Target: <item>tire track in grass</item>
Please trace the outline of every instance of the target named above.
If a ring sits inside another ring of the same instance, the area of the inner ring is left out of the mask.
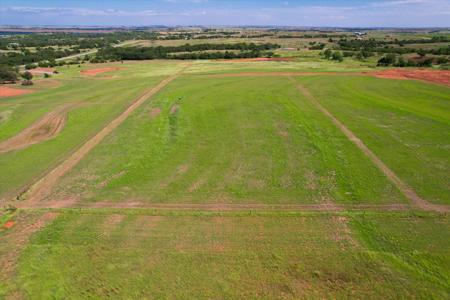
[[[450,211],[449,207],[445,205],[439,205],[430,203],[418,195],[415,190],[402,180],[374,153],[349,129],[324,107],[320,104],[312,94],[302,85],[297,85],[299,90],[307,100],[308,100],[322,113],[331,120],[340,131],[353,143],[369,158],[402,193],[406,198],[410,200],[413,205],[423,210],[441,212],[446,212]],[[297,84],[293,78],[289,78]]]
[[[70,170],[87,154],[105,138],[109,134],[126,120],[128,116],[147,100],[161,90],[168,84],[179,76],[191,64],[188,64],[178,72],[168,77],[136,99],[127,109],[116,118],[108,124],[94,136],[91,138],[68,158],[30,187],[23,195],[26,199],[16,205],[23,208],[34,206],[51,193],[53,188],[61,177]]]
[[[2,241],[8,246],[4,248],[8,251],[0,254],[0,280],[7,282],[12,278],[15,278],[18,260],[22,252],[27,245],[31,236],[52,222],[59,214],[58,212],[44,212],[41,216],[35,217],[31,217],[25,214],[22,218],[19,213],[19,216],[13,223],[14,225],[10,229],[6,229],[5,233],[2,237]],[[14,292],[17,297],[10,297],[16,299],[21,299],[23,298],[19,290]]]

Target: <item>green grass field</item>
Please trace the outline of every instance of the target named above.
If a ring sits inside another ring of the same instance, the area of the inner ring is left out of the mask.
[[[69,110],[65,127],[52,139],[21,149],[0,154],[0,245],[0,299],[104,299],[448,299],[450,294],[449,156],[450,133],[449,87],[417,81],[382,79],[347,72],[370,70],[353,62],[341,64],[321,60],[309,61],[306,57],[292,62],[229,63],[221,61],[188,62],[162,61],[148,61],[63,67],[50,79],[37,81],[34,93],[0,99],[0,142],[15,136],[48,113],[67,103],[77,103]],[[178,76],[137,107],[103,139],[58,178],[46,197],[22,192],[25,187],[46,184],[36,179],[68,161],[101,130],[122,116],[139,97],[169,76]],[[319,107],[318,102],[355,135],[401,180],[431,205],[423,212],[378,165]],[[220,73],[277,72],[317,72],[318,75],[225,77]],[[79,70],[114,67],[119,69],[92,77],[83,76]],[[338,73],[333,75],[320,74],[321,70]]]
[[[228,78],[215,78],[187,76],[176,80],[152,101],[148,102],[92,152],[61,181],[54,198],[58,199],[69,193],[80,196],[88,201],[112,200],[116,201],[139,200],[146,202],[158,202],[211,203],[218,202],[247,203],[318,203],[330,200],[345,203],[395,203],[404,201],[402,196],[371,163],[331,122],[304,99],[288,77]],[[151,117],[154,109],[162,110],[159,115]]]
[[[2,292],[19,294],[33,298],[166,298],[229,299],[248,299],[349,298],[379,298],[392,299],[417,297],[443,299],[450,293],[448,266],[449,233],[448,217],[432,215],[412,215],[407,213],[330,215],[324,214],[258,215],[205,213],[201,214],[183,213],[162,215],[130,210],[126,212],[67,212],[60,215],[49,225],[33,236],[21,255],[14,278],[2,284]]]
[[[80,76],[80,68],[74,67],[69,68],[65,67],[60,70],[61,74],[50,80],[56,80],[56,87],[40,90],[34,93],[21,96],[1,99],[1,112],[7,112],[8,119],[0,124],[0,141],[6,140],[30,125],[47,113],[63,105],[70,104],[74,105],[68,113],[67,122],[61,133],[53,139],[42,143],[33,145],[23,150],[0,154],[0,198],[9,197],[24,185],[53,165],[65,158],[67,154],[84,142],[88,138],[97,132],[119,114],[137,97],[144,91],[149,89],[162,79],[164,75],[177,71],[177,64],[156,62],[143,65],[131,64],[119,65],[125,69],[115,72],[117,78],[100,79],[104,76],[111,75],[110,73],[105,73],[92,77]],[[95,68],[100,66],[89,66]]]

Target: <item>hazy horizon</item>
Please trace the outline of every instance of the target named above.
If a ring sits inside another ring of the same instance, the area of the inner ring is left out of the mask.
[[[65,1],[45,0],[32,1],[28,0],[2,0],[0,4],[0,25],[33,26],[150,26],[280,26],[305,27],[382,27],[411,28],[450,27],[450,1],[442,0],[391,0],[379,1],[367,0],[351,1],[347,0],[327,1],[275,1],[271,0],[257,1],[183,0],[168,0],[146,1],[141,0],[127,1],[110,0],[106,3],[102,1],[77,1],[69,0]]]

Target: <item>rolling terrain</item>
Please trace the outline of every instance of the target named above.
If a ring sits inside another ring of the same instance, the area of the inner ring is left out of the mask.
[[[351,63],[280,61],[235,62],[217,61],[176,61],[154,60],[56,67],[60,73],[49,79],[40,79],[26,94],[0,98],[0,199],[3,207],[0,218],[0,297],[21,298],[157,298],[208,299],[397,298],[446,299],[450,294],[449,196],[450,92],[448,85],[423,80],[379,78],[368,68]]]

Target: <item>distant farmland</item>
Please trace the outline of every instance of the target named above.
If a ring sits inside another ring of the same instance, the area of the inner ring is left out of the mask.
[[[324,59],[313,51],[302,55],[276,60],[148,60],[57,66],[49,78],[35,70],[34,86],[0,85],[0,197],[3,208],[0,214],[0,298],[149,298],[201,299],[400,298],[445,299],[450,293],[450,190],[450,106],[449,71],[408,69],[398,70],[374,69],[369,61],[345,60],[341,63]]]

